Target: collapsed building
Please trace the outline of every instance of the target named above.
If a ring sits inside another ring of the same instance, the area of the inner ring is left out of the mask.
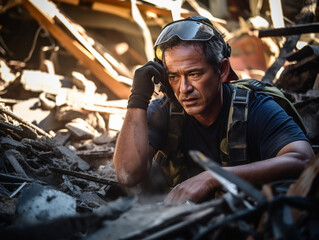
[[[124,118],[134,70],[140,65],[154,58],[152,43],[164,25],[173,19],[196,15],[207,16],[232,46],[231,64],[240,78],[253,78],[277,86],[291,101],[303,119],[307,134],[317,155],[319,149],[319,85],[318,10],[317,1],[281,1],[286,7],[279,18],[273,1],[228,1],[228,5],[215,1],[218,11],[210,9],[200,1],[147,1],[91,0],[79,1],[17,0],[1,2],[0,29],[0,180],[0,214],[1,224],[0,235],[8,239],[182,239],[315,239],[319,237],[318,228],[318,155],[308,165],[298,180],[270,184],[257,189],[244,181],[226,173],[218,165],[208,167],[225,181],[225,193],[222,198],[200,204],[167,205],[139,195],[139,189],[125,189],[116,182],[112,159],[117,136]],[[228,21],[211,15],[214,11],[226,14]],[[202,157],[195,154],[199,164],[203,164]],[[284,20],[287,24],[279,28]]]

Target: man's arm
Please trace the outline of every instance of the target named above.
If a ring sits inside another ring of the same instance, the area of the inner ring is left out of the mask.
[[[224,169],[253,184],[259,186],[274,181],[288,179],[297,178],[303,170],[307,162],[311,160],[314,156],[314,154],[310,144],[306,141],[296,141],[286,145],[278,152],[277,156],[273,158],[244,165],[228,167],[224,167]],[[175,187],[167,196],[165,200],[167,202],[183,202],[187,200],[195,202],[200,202],[206,199],[209,194],[213,194],[213,191],[220,188],[220,184],[213,176],[210,172],[206,171],[183,182]]]
[[[130,97],[128,101],[127,111],[121,131],[117,140],[113,162],[115,167],[117,178],[120,183],[128,187],[134,186],[143,180],[151,166],[151,160],[155,153],[155,149],[149,145],[148,136],[147,113],[148,105],[154,90],[154,85],[153,81],[157,83],[163,80],[166,76],[165,68],[158,63],[151,61],[135,71],[132,88]]]
[[[151,166],[151,160],[155,153],[155,149],[149,146],[148,139],[148,132],[146,110],[137,108],[128,108],[126,115],[120,134],[119,134],[115,150],[114,159],[113,159],[117,177],[118,181],[122,184],[128,187],[134,186],[143,180]]]
[[[298,178],[305,166],[314,156],[314,154],[310,144],[306,141],[296,141],[288,144],[279,151],[276,157],[269,159],[253,163],[246,165],[246,169],[242,166],[237,166],[234,170],[230,167],[226,167],[226,169],[240,177],[250,182],[255,185],[260,186],[263,184],[278,180],[291,179]],[[253,172],[255,174],[250,174]]]

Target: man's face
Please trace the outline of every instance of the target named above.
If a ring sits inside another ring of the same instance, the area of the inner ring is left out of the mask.
[[[165,60],[165,65],[167,69],[169,82],[178,100],[189,115],[209,116],[213,112],[215,107],[219,108],[221,99],[221,84],[219,76],[214,70],[212,66],[206,61],[203,51],[200,47],[192,45],[185,46],[181,45],[165,50],[164,56]]]

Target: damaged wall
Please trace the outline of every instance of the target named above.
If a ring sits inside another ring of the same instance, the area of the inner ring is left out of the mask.
[[[143,23],[133,18],[131,1],[104,0],[66,1],[25,1],[0,1],[0,138],[0,236],[18,239],[58,239],[62,238],[83,239],[119,239],[170,239],[226,239],[259,236],[265,239],[282,239],[292,229],[290,237],[300,238],[300,229],[306,229],[315,240],[319,233],[311,226],[316,224],[319,214],[312,198],[318,198],[317,169],[318,155],[293,188],[290,182],[267,185],[260,191],[267,199],[263,201],[251,200],[252,196],[244,192],[236,196],[228,193],[221,199],[198,205],[186,204],[178,206],[168,206],[150,199],[136,198],[140,189],[125,189],[117,183],[112,162],[115,143],[125,115],[128,96],[134,70],[148,60],[145,43],[148,36],[153,42],[163,26],[175,18],[201,14],[207,16],[224,35],[232,47],[231,64],[240,78],[254,78],[261,81],[267,79],[283,91],[296,107],[304,121],[308,136],[316,153],[319,152],[319,110],[318,31],[290,36],[282,35],[268,36],[266,31],[274,27],[269,1],[228,1],[228,5],[224,7],[224,19],[215,18],[209,6],[213,1],[175,1],[175,5],[169,5],[169,1],[137,1],[136,6],[142,17]],[[311,25],[319,21],[317,1],[302,1],[282,0],[284,21],[287,28],[299,23]],[[305,211],[304,220],[285,226],[284,217],[293,208]],[[37,9],[38,3],[45,4],[50,3],[54,13],[46,8]],[[148,27],[150,37],[143,33],[141,26]]]

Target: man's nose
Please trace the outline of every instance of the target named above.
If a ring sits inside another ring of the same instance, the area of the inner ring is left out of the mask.
[[[182,77],[180,85],[180,92],[183,93],[187,93],[191,91],[192,91],[193,88],[191,82],[186,78],[188,77]]]

